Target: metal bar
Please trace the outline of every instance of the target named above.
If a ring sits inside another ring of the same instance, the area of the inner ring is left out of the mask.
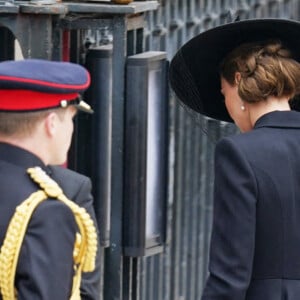
[[[180,276],[181,272],[180,263],[180,256],[181,248],[180,237],[182,233],[182,225],[180,221],[181,212],[183,204],[181,200],[182,196],[183,185],[181,179],[177,175],[174,180],[174,207],[173,211],[174,217],[174,222],[172,225],[173,229],[172,236],[172,247],[171,254],[172,268],[171,287],[172,285],[171,294],[171,299],[177,299],[180,294],[179,288]],[[175,147],[176,163],[174,167],[174,171],[176,175],[182,174],[183,170],[182,164],[184,155],[183,143],[184,129],[179,125],[181,124],[183,115],[182,110],[178,109],[177,108],[175,117],[176,121],[175,133],[177,137]]]
[[[92,81],[91,85],[86,94],[87,99],[95,111],[93,115],[90,134],[91,138],[90,160],[90,170],[89,175],[93,181],[94,191],[94,201],[95,211],[98,222],[100,233],[100,245],[104,247],[109,246],[110,233],[111,197],[111,139],[112,91],[112,87],[113,81],[112,76],[112,49],[111,45],[106,45],[92,48],[87,51],[85,64],[91,75]],[[86,131],[84,134],[89,135]]]
[[[15,22],[11,24],[12,30],[14,34],[18,40],[20,44],[24,58],[38,58],[51,59],[52,55],[52,47],[53,49],[52,40],[52,15],[37,14],[33,19],[32,16],[27,14],[19,14],[16,19]]]
[[[124,257],[123,262],[123,271],[124,275],[123,276],[123,287],[122,300],[132,300],[132,277],[132,258],[128,257]]]
[[[198,178],[200,177],[199,170],[201,166],[201,161],[199,160],[200,152],[201,151],[199,146],[200,136],[197,126],[195,121],[191,123],[191,129],[190,127],[191,135],[190,144],[191,144],[189,157],[190,171],[189,177],[190,181],[190,197],[189,201],[190,203],[189,224],[189,251],[187,269],[188,267],[187,286],[187,291],[186,295],[187,299],[196,299],[196,295],[195,291],[197,286],[196,278],[195,277],[196,271],[197,245],[197,240],[198,234],[197,227],[197,223],[199,219],[198,213],[198,209],[199,197],[198,199],[199,191]]]
[[[123,285],[123,280],[122,276],[129,276],[129,274],[123,274],[122,265],[123,260],[122,253],[122,223],[123,201],[123,184],[124,128],[124,113],[125,105],[124,101],[125,83],[125,61],[127,45],[126,44],[126,18],[116,15],[113,19],[114,26],[113,31],[114,40],[113,41],[113,86],[112,109],[112,177],[111,200],[111,246],[107,250],[105,264],[106,276],[104,280],[104,299],[122,299]]]
[[[4,27],[0,27],[0,38],[1,42],[0,53],[0,61],[6,60],[10,60],[14,59],[15,53],[15,48],[14,46],[15,38],[12,32],[8,29]]]
[[[76,13],[89,13],[110,14],[116,14],[114,15],[121,14],[125,15],[132,14],[136,14],[152,10],[156,10],[160,4],[156,1],[144,1],[142,2],[133,2],[127,5],[106,4],[96,3],[89,3],[67,2],[64,3],[68,9],[69,12]]]
[[[108,18],[104,16],[103,17],[99,19],[94,16],[90,16],[85,14],[86,15],[72,15],[70,16],[68,15],[60,20],[59,25],[60,28],[76,30],[89,29],[98,29],[102,27],[112,27],[113,25],[113,20],[112,18]]]
[[[132,288],[131,286],[132,294],[132,300],[137,300],[142,299],[144,298],[139,298],[140,290],[140,276],[141,274],[139,273],[140,267],[141,258],[132,258]]]
[[[128,56],[130,56],[136,54],[135,51],[136,48],[135,43],[136,39],[135,36],[135,31],[133,30],[129,31],[128,30],[127,37],[127,52]]]
[[[144,38],[143,40],[144,32],[144,28],[140,28],[136,30],[136,53],[140,53],[144,51],[145,47],[144,46]]]
[[[13,2],[10,2],[8,1],[4,3],[5,4],[0,3],[0,13],[3,14],[17,14],[19,11],[19,6],[13,4]]]
[[[190,162],[190,158],[185,155],[186,153],[190,153],[191,149],[190,141],[192,137],[190,129],[191,123],[191,118],[184,118],[182,123],[183,129],[183,145],[184,157],[181,163],[183,164],[182,171],[182,179],[181,177],[183,187],[182,198],[182,206],[181,213],[182,211],[181,220],[182,231],[181,238],[181,252],[180,263],[181,267],[180,272],[182,276],[180,276],[179,286],[180,290],[180,296],[186,295],[187,291],[188,264],[189,248],[189,221],[190,205],[186,205],[190,203],[190,171],[192,166]],[[183,116],[186,114],[183,110]]]
[[[53,46],[52,56],[52,60],[56,60],[58,61],[60,60],[69,61],[70,57],[69,58],[70,49],[67,50],[69,51],[64,51],[63,46],[64,41],[63,40],[63,31],[59,28],[57,26],[53,28],[52,38]],[[68,57],[63,56],[63,52],[68,52]],[[68,46],[69,48],[69,44],[68,42]]]
[[[155,281],[158,279],[153,276],[150,275],[154,274],[154,263],[153,258],[151,258],[147,260],[147,278],[148,276],[147,285],[147,291],[146,300],[156,299],[154,296],[154,281]]]

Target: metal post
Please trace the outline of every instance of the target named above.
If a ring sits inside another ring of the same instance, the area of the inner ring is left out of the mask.
[[[124,145],[124,113],[125,103],[124,99],[125,85],[125,64],[127,43],[126,42],[126,17],[119,15],[115,15],[113,19],[113,34],[114,38],[113,43],[113,87],[112,110],[112,178],[111,201],[111,247],[106,249],[106,257],[105,264],[106,276],[104,280],[104,299],[122,300],[123,288],[123,280],[122,276],[123,270],[122,264],[123,260],[122,255],[122,222],[123,200],[123,167]]]
[[[14,59],[15,52],[14,45],[15,38],[11,31],[4,27],[0,27],[0,38],[1,42],[0,55],[0,61]]]

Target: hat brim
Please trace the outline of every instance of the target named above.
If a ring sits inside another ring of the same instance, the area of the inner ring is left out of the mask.
[[[169,73],[170,83],[172,88],[178,97],[186,106],[199,113],[212,118],[229,122],[233,122],[226,109],[221,92],[219,67],[221,62],[229,52],[239,45],[243,43],[264,41],[270,39],[279,39],[292,53],[294,58],[300,62],[300,22],[282,19],[253,19],[249,20],[240,21],[219,26],[204,32],[195,37],[182,46],[171,61]]]
[[[87,113],[91,113],[90,114],[94,113],[94,111],[89,104],[84,101],[79,94],[78,97],[74,99],[69,101],[65,100],[60,101],[60,103],[59,107],[61,107],[65,108],[71,105],[75,107],[80,111]]]
[[[94,112],[94,111],[89,104],[88,104],[84,101],[83,100],[79,100],[77,104],[75,104],[75,107],[79,110],[86,113],[93,114]]]

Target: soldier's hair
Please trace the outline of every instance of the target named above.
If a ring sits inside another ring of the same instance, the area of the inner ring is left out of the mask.
[[[232,85],[238,84],[238,92],[241,99],[247,102],[256,102],[266,100],[269,96],[293,98],[295,95],[300,93],[300,64],[294,59],[293,59],[289,50],[283,47],[280,41],[268,41],[263,43],[251,43],[243,44],[227,55],[221,65],[221,76]],[[239,82],[236,82],[235,77],[236,72],[240,72],[241,78]]]
[[[24,136],[32,134],[33,131],[38,123],[47,116],[50,112],[55,112],[58,114],[59,118],[63,118],[65,111],[62,107],[57,109],[49,109],[40,111],[26,112],[0,112],[0,134],[6,136],[19,135]]]

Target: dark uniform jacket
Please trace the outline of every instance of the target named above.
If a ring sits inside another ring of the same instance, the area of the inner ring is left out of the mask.
[[[211,241],[209,269],[210,273],[203,293],[202,300],[300,300],[300,113],[292,111],[281,112],[277,111],[264,115],[256,123],[253,131],[222,139],[217,145],[215,155],[215,183],[213,231]]]
[[[16,280],[15,284],[18,292],[18,300],[69,300],[72,284],[73,274],[73,266],[74,234],[78,229],[73,214],[69,208],[58,200],[49,199],[40,204],[35,211],[29,224],[21,250],[16,273]],[[26,168],[40,166],[60,185],[67,197],[86,209],[95,220],[94,210],[92,205],[91,186],[90,180],[84,176],[67,169],[59,167],[45,166],[39,158],[27,151],[4,143],[0,143],[0,245],[2,245],[8,225],[17,205],[21,203],[39,188],[30,178],[26,172]],[[81,289],[81,296],[83,300],[93,300],[100,299],[100,270],[98,257],[95,272],[83,274]]]

